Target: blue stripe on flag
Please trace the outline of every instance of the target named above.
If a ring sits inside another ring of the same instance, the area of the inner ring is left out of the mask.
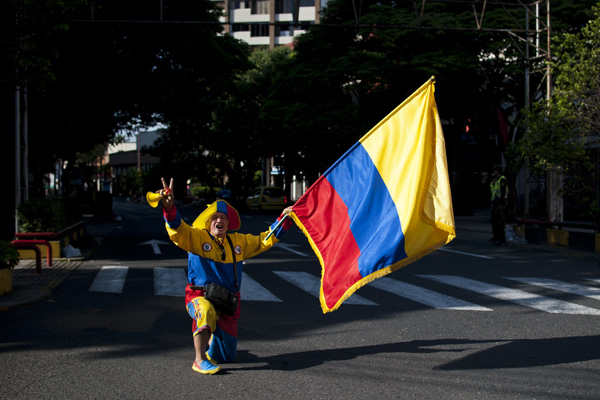
[[[334,188],[347,207],[350,220],[350,227],[361,253],[358,263],[359,272],[364,277],[378,270],[391,265],[407,257],[404,246],[404,235],[395,204],[379,172],[373,163],[370,156],[361,144],[357,143],[339,161],[335,167],[330,169],[326,174],[326,178]]]

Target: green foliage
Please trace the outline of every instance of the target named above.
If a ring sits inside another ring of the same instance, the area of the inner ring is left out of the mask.
[[[190,186],[190,191],[193,196],[197,196],[198,197],[207,199],[211,199],[216,191],[216,189],[196,183],[196,184],[192,183]]]
[[[562,34],[555,38],[553,45],[554,60],[552,64],[552,74],[554,78],[554,87],[551,101],[541,101],[525,112],[527,130],[520,142],[512,149],[517,158],[538,173],[559,167],[565,173],[565,182],[562,195],[566,200],[572,203],[578,217],[600,222],[600,216],[598,199],[599,193],[600,172],[598,168],[598,151],[596,147],[600,130],[600,5],[592,8],[592,18],[579,32]]]
[[[555,79],[555,87],[553,93],[553,102],[561,113],[576,124],[576,134],[581,137],[588,137],[592,135],[597,135],[600,130],[600,5],[592,8],[593,17],[579,33],[567,33],[560,36],[555,40],[553,52],[554,51],[555,60],[552,66]]]
[[[600,206],[599,195],[600,183],[599,179],[600,175],[600,158],[598,152],[587,150],[579,157],[568,163],[567,170],[568,173],[564,182],[563,196],[566,203],[570,206],[567,211],[571,213],[568,217],[575,220],[588,221],[592,221],[599,225],[595,228],[600,230]]]
[[[209,133],[203,140],[204,148],[199,156],[203,174],[194,176],[208,186],[223,186],[222,176],[228,175],[229,179],[228,185],[235,197],[241,198],[254,186],[253,179],[255,171],[261,169],[261,158],[280,154],[283,144],[281,131],[275,131],[259,122],[267,101],[267,96],[273,91],[274,79],[290,61],[291,51],[286,47],[280,47],[273,50],[257,50],[251,53],[248,59],[250,68],[239,73],[234,81],[234,86],[220,97],[212,116],[213,120]]]
[[[19,231],[24,233],[27,232],[58,232],[80,221],[81,216],[74,204],[68,204],[65,200],[54,198],[34,198],[26,202],[18,208]]]
[[[64,14],[84,4],[86,0],[74,0],[66,2],[62,0],[4,0],[0,21],[0,82],[9,82],[21,85],[27,85],[31,88],[43,89],[56,78],[53,64],[59,56],[55,44],[56,35],[68,31],[69,27],[64,20]]]
[[[69,160],[69,168],[76,165],[76,156],[114,139],[115,133],[164,122],[170,128],[152,154],[160,158],[160,175],[126,176],[121,189],[126,193],[157,189],[155,176],[174,177],[177,191],[191,177],[208,187],[220,187],[227,174],[234,194],[254,186],[255,172],[261,169],[260,158],[275,157],[278,164],[285,167],[286,179],[295,174],[313,180],[364,134],[432,75],[436,75],[436,100],[443,120],[451,125],[446,132],[450,159],[468,118],[478,119],[481,130],[476,134],[494,143],[498,107],[509,113],[523,108],[522,54],[517,42],[504,33],[458,30],[416,29],[414,1],[366,0],[358,3],[345,0],[329,0],[320,26],[314,26],[296,40],[294,46],[250,53],[248,46],[223,32],[216,3],[206,0],[181,0],[163,8],[165,23],[150,23],[158,18],[158,5],[150,2],[39,0],[9,0],[0,25],[0,72],[12,91],[14,82],[29,83],[30,160],[37,160],[30,173],[51,171],[58,159]],[[423,2],[422,27],[474,27],[473,5],[459,2]],[[553,0],[553,32],[579,27],[582,13],[592,1]],[[484,23],[487,28],[523,28],[523,7],[515,7],[511,15],[493,2],[488,2]],[[463,160],[479,159],[481,163],[496,163],[503,145],[497,145],[491,158],[479,147],[474,154],[455,153],[456,169],[475,170]],[[591,121],[593,99],[592,95],[579,112]],[[124,21],[133,19],[149,23],[97,22],[103,20]],[[209,22],[201,24],[169,23],[183,20]],[[555,129],[544,134],[552,139],[560,137]],[[528,145],[556,143],[542,138]],[[540,160],[539,165],[558,160]],[[96,22],[89,22],[92,11]]]
[[[144,171],[138,170],[135,168],[129,168],[124,174],[120,176],[119,183],[119,192],[126,196],[133,196],[141,194],[144,183]]]
[[[29,143],[29,159],[37,161],[31,166],[30,173],[53,172],[56,159],[69,160],[69,168],[75,165],[76,156],[112,140],[117,132],[130,131],[164,121],[174,128],[173,140],[186,144],[185,152],[193,151],[208,134],[212,114],[218,98],[231,84],[233,76],[247,66],[247,46],[227,35],[222,35],[223,27],[217,23],[220,12],[210,0],[187,0],[165,3],[161,15],[158,2],[122,2],[115,0],[65,2],[61,0],[23,1],[9,0],[0,18],[0,85],[14,91],[14,81],[28,83]],[[172,162],[187,161],[184,151],[171,152],[169,147],[162,154],[171,156]],[[170,23],[181,20],[206,22],[196,24]],[[131,19],[149,23],[131,23]],[[157,21],[162,14],[163,24]],[[109,20],[122,22],[99,22]]]
[[[515,151],[522,161],[528,161],[530,167],[539,172],[558,166],[563,166],[574,158],[580,158],[585,150],[585,144],[578,132],[577,125],[571,115],[554,103],[550,103],[543,101],[534,105],[529,112],[525,111],[528,130],[523,137],[515,147]]]
[[[13,247],[11,243],[3,241],[0,241],[0,268],[9,267],[7,268],[12,268],[19,263],[19,254],[17,250]]]

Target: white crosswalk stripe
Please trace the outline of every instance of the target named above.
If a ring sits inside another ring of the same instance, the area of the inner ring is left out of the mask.
[[[583,285],[569,283],[551,279],[544,278],[508,277],[504,279],[508,279],[531,285],[541,286],[546,288],[595,299],[600,301],[600,289]]]
[[[369,285],[382,290],[395,294],[399,296],[431,307],[437,309],[461,310],[480,311],[492,311],[491,309],[435,292],[431,290],[407,283],[403,282],[387,277],[382,277],[370,283]]]
[[[542,296],[534,294],[524,291],[495,285],[457,276],[441,275],[418,275],[418,276],[453,286],[465,289],[499,299],[504,300],[550,313],[567,314],[600,315],[600,310]]]
[[[123,266],[103,266],[96,276],[89,290],[95,292],[122,293],[129,267]]]
[[[415,275],[419,277],[441,283],[546,312],[556,314],[600,315],[600,304],[597,309],[532,293],[522,290],[505,287],[454,275]],[[423,287],[388,277],[382,277],[368,284],[372,288],[390,293],[435,309],[477,311],[493,311],[492,309],[479,305]],[[153,268],[154,295],[181,297],[185,296],[185,287],[188,283],[185,268]],[[527,285],[541,287],[553,291],[559,291],[600,301],[600,288],[545,278],[517,277],[506,277],[502,279],[515,281]],[[129,269],[127,266],[104,266],[99,271],[89,289],[92,292],[119,293],[123,292]],[[291,271],[273,271],[274,274],[318,299],[320,292],[320,278],[307,272]],[[242,299],[246,301],[273,302],[284,302],[259,282],[244,272],[242,280]],[[377,306],[375,302],[357,294],[354,294],[343,303],[347,305],[362,305]],[[588,281],[600,283],[600,279],[586,277]]]
[[[247,300],[251,301],[282,302],[282,300],[277,297],[268,290],[261,285],[251,277],[245,273],[243,273],[241,295],[242,300],[246,301]]]
[[[305,272],[279,271],[274,271],[275,274],[298,287],[304,291],[318,298],[320,297],[320,279],[313,275]],[[354,294],[344,302],[344,304],[365,305],[376,305],[378,304],[356,294]]]

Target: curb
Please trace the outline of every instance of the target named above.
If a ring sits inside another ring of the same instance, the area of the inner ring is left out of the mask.
[[[525,238],[528,242],[537,244],[546,245],[551,247],[568,249],[596,253],[600,253],[600,234],[591,232],[577,231],[539,227],[517,225],[518,229],[522,231]]]
[[[14,285],[12,293],[4,295],[0,298],[0,311],[6,311],[18,307],[30,305],[49,298],[52,292],[48,287],[32,286]]]
[[[74,270],[83,264],[84,258],[74,260],[70,259],[56,259],[54,264],[51,268],[43,265],[42,274],[36,274],[36,263],[34,260],[24,259],[12,270],[12,279],[13,289],[11,293],[0,296],[0,311],[9,310],[18,307],[28,305],[42,301],[50,297],[53,292],[67,277]]]

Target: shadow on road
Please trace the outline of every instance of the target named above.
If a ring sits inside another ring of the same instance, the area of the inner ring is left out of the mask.
[[[441,340],[419,340],[403,343],[395,343],[326,350],[317,350],[284,354],[263,358],[259,358],[246,351],[239,351],[237,364],[252,363],[264,363],[268,365],[236,368],[244,370],[274,370],[293,371],[314,367],[328,362],[348,360],[363,356],[386,353],[429,353],[450,352],[463,353],[471,350],[468,345],[472,345],[501,342],[499,344],[433,368],[437,370],[478,370],[535,367],[594,360],[600,358],[599,336],[584,336],[578,337],[516,340],[512,341],[482,340],[484,341],[455,339]]]

